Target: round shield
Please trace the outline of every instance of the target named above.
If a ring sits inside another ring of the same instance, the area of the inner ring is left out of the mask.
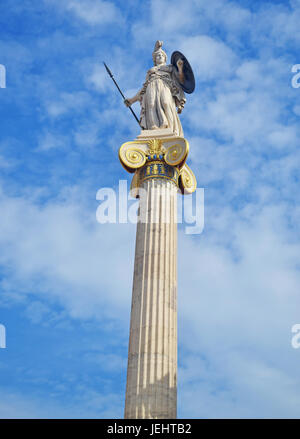
[[[171,64],[175,66],[178,71],[177,63],[178,59],[182,59],[184,63],[183,66],[183,71],[185,79],[184,83],[180,84],[182,88],[186,93],[190,94],[194,91],[195,87],[195,80],[193,72],[191,67],[188,61],[184,55],[180,52],[176,51],[172,53],[171,60]]]

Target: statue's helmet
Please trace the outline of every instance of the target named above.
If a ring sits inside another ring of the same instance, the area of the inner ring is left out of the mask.
[[[158,53],[162,53],[165,59],[165,63],[167,59],[167,55],[166,52],[162,49],[163,41],[158,41],[160,40],[156,41],[153,53],[152,54],[153,61],[156,66],[156,57]]]

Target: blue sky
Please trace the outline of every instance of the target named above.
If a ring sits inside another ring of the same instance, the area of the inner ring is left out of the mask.
[[[179,227],[178,302],[179,367],[178,376],[178,418],[248,417],[300,417],[300,351],[291,347],[291,326],[300,322],[299,271],[300,232],[299,179],[299,138],[300,90],[291,87],[292,65],[300,63],[300,1],[250,1],[198,0],[174,1],[120,2],[93,0],[26,0],[19,2],[8,0],[0,8],[0,63],[6,67],[6,88],[0,88],[0,245],[0,323],[6,325],[7,349],[0,349],[0,417],[82,417],[119,418],[123,416],[135,234],[134,224],[100,224],[96,222],[97,192],[101,187],[117,188],[120,179],[130,179],[119,163],[117,152],[121,144],[136,137],[139,132],[136,122],[126,108],[103,67],[102,60],[106,61],[127,96],[132,96],[141,86],[152,63],[152,50],[157,39],[162,39],[169,58],[174,50],[181,50],[191,62],[196,78],[196,92],[188,97],[181,119],[185,135],[190,143],[189,163],[205,193],[205,227],[201,235],[188,235]]]

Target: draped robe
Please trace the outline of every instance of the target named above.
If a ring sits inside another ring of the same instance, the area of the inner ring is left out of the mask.
[[[151,68],[147,73],[145,82],[139,93],[141,107],[140,124],[143,129],[171,128],[174,134],[183,137],[183,130],[175,107],[182,109],[186,101],[184,93],[179,82],[179,75],[176,68],[172,65],[159,65]]]

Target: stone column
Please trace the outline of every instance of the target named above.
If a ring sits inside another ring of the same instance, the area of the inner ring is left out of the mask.
[[[132,299],[130,331],[125,409],[125,418],[169,419],[176,418],[177,412],[177,224],[176,220],[177,210],[177,188],[176,179],[147,177],[147,164],[140,175],[140,218],[137,227],[134,273]],[[166,174],[172,175],[175,170],[170,168]]]
[[[140,212],[137,230],[129,344],[125,409],[125,418],[165,419],[176,418],[177,412],[177,193],[190,194],[196,189],[196,178],[186,163],[189,147],[186,139],[174,136],[169,128],[158,130],[143,130],[136,140],[124,143],[119,150],[119,159],[125,170],[133,174],[131,185],[131,194],[140,198]]]

